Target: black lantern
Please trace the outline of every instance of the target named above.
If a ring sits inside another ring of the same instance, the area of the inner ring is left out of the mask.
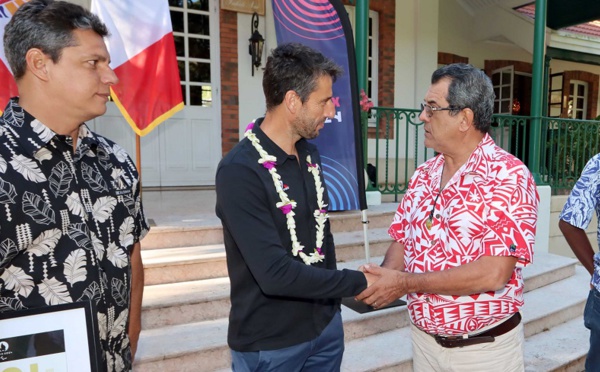
[[[252,35],[249,41],[249,53],[252,57],[252,76],[254,76],[254,68],[257,68],[261,66],[261,59],[263,51],[264,41],[263,36],[258,32],[258,28],[259,22],[258,15],[255,11],[252,16],[251,29]]]

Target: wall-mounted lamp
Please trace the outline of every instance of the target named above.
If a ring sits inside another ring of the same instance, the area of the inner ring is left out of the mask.
[[[252,16],[251,27],[252,36],[249,40],[249,53],[252,57],[252,76],[254,76],[254,69],[261,66],[261,60],[263,51],[264,41],[263,36],[258,32],[258,28],[259,22],[258,15],[255,11]]]

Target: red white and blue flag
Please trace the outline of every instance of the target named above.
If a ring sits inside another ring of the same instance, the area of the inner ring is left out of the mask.
[[[184,107],[181,88],[168,2],[163,0],[126,1],[121,0],[92,0],[91,10],[100,17],[107,26],[111,34],[107,41],[107,45],[111,58],[111,65],[120,81],[112,87],[112,98],[127,121],[136,133],[142,136],[147,134],[159,124]]]
[[[10,98],[18,95],[16,83],[12,74],[4,52],[4,48],[2,46],[4,34],[4,28],[18,8],[26,2],[26,0],[0,0],[0,113],[2,113]]]

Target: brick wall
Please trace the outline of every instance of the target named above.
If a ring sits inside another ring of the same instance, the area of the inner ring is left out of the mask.
[[[532,74],[532,64],[528,62],[508,60],[485,60],[484,69],[486,74],[491,77],[493,71],[497,69],[509,66],[514,66],[514,71],[519,72],[527,73]]]
[[[220,52],[221,64],[220,68],[221,72],[221,117],[222,139],[222,154],[224,155],[230,151],[239,141],[239,116],[238,63],[237,46],[238,42],[237,33],[237,13],[220,9]]]
[[[378,57],[379,61],[378,72],[378,96],[377,98],[378,106],[385,107],[394,107],[395,57],[395,0],[370,0],[369,5],[371,10],[378,12],[379,16],[379,53]],[[369,128],[369,138],[375,138],[375,128]],[[350,4],[349,0],[342,0],[345,5],[354,5],[354,1]],[[379,126],[385,126],[382,121]]]
[[[454,54],[443,52],[438,52],[438,64],[442,65],[446,65],[456,63],[469,63],[469,61],[468,57],[464,57]]]
[[[388,107],[393,107],[394,103],[395,60],[395,0],[370,0],[370,9],[379,13],[379,67],[378,102],[379,106]]]

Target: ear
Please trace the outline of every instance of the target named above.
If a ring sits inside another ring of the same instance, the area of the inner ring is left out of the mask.
[[[38,48],[33,48],[28,50],[25,57],[27,66],[27,70],[41,80],[46,81],[49,79],[48,74],[48,65],[51,61],[51,58],[45,54]]]
[[[463,132],[465,132],[470,129],[473,125],[474,114],[472,110],[469,108],[465,108],[460,112],[461,118],[459,129]]]
[[[287,91],[284,97],[284,102],[287,108],[290,113],[295,114],[297,111],[300,105],[301,105],[300,98],[296,92],[292,90],[288,90],[290,91]]]

